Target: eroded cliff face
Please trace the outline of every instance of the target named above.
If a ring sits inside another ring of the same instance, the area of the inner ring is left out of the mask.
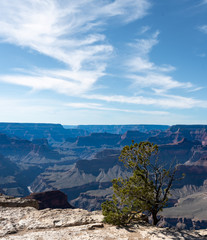
[[[154,137],[149,138],[149,141],[161,145],[161,144],[176,143],[180,141],[185,138],[186,139],[187,139],[190,141],[197,141],[201,142],[203,146],[206,146],[207,144],[207,125],[175,125],[173,126],[172,126],[167,130],[161,133]]]
[[[126,174],[121,164],[118,160],[119,155],[121,151],[112,150],[108,150],[97,154],[94,159],[90,160],[81,160],[77,161],[75,165],[69,169],[63,170],[59,173],[55,173],[54,171],[46,171],[38,176],[31,186],[33,192],[37,192],[46,191],[54,189],[59,189],[67,194],[69,200],[77,198],[79,194],[90,190],[103,189],[110,187],[112,185],[111,180],[117,177],[125,176]]]

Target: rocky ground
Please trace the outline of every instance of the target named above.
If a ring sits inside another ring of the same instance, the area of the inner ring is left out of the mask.
[[[158,228],[148,225],[136,225],[129,228],[120,228],[102,223],[103,217],[99,211],[90,212],[80,209],[50,209],[38,210],[32,207],[0,207],[0,239],[11,240],[26,240],[24,239],[33,240],[76,240],[118,240],[133,240],[138,239],[142,240],[177,239],[207,239],[207,230],[188,231],[163,228]]]

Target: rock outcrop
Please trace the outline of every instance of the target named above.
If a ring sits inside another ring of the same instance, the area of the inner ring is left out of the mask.
[[[74,208],[68,203],[67,196],[67,195],[62,192],[58,190],[54,191],[50,191],[38,193],[33,193],[23,199],[33,200],[31,199],[38,201],[39,206],[39,210],[47,208],[56,209],[61,209]]]

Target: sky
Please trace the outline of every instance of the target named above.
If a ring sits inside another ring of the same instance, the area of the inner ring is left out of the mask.
[[[207,124],[207,0],[61,0],[0,0],[0,122],[21,122],[60,123],[65,125],[96,124]]]

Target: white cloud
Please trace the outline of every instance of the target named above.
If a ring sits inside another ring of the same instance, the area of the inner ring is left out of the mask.
[[[138,39],[134,42],[136,43],[130,43],[129,46],[133,47],[136,52],[139,56],[144,57],[148,56],[148,55],[151,51],[153,47],[159,43],[158,38],[158,37],[160,33],[161,32],[157,31],[152,35],[152,37],[148,39]]]
[[[134,56],[134,57],[128,60],[127,65],[129,67],[130,71],[135,72],[143,72],[145,73],[149,71],[166,72],[174,71],[175,69],[175,67],[168,65],[156,66],[155,63],[151,62],[146,58],[145,58],[138,56]]]
[[[152,50],[159,42],[158,38],[161,32],[157,31],[149,38],[136,39],[135,43],[129,45],[133,48],[133,53],[129,59],[127,60],[126,65],[131,73],[127,75],[127,79],[128,78],[132,80],[132,89],[138,89],[147,88],[151,90],[158,95],[162,93],[170,90],[176,88],[195,89],[194,85],[189,82],[180,82],[174,79],[168,74],[172,71],[176,71],[175,67],[167,64],[158,65],[150,60],[150,54]],[[195,88],[198,90],[201,88]]]
[[[150,26],[142,26],[140,31],[139,34],[141,35],[149,31],[151,28]]]
[[[160,67],[158,66],[154,63],[149,60],[149,55],[155,45],[156,46],[159,42],[158,37],[160,33],[159,31],[156,31],[150,38],[138,39],[133,43],[128,44],[133,50],[133,54],[127,60],[126,65],[129,69],[129,71],[139,73],[146,73],[154,71],[159,71],[163,72],[170,71],[174,70],[174,67],[165,65]]]
[[[108,1],[108,3],[108,4],[103,4],[103,6],[100,6],[99,4],[99,8],[96,8],[95,11],[96,11],[98,15],[108,16],[112,17],[117,16],[124,16],[123,21],[126,22],[135,21],[133,20],[139,19],[143,17],[147,14],[147,12],[151,5],[149,1],[147,0],[116,0],[112,2]],[[104,3],[104,1],[100,1],[100,3]],[[97,4],[95,4],[95,7],[97,7]],[[105,1],[106,3],[107,3],[107,1]]]
[[[36,90],[48,89],[63,93],[70,95],[78,94],[90,90],[99,78],[103,76],[106,66],[106,61],[113,51],[113,46],[108,43],[105,35],[101,34],[105,23],[113,18],[120,18],[120,22],[125,23],[144,17],[150,7],[149,0],[126,0],[104,1],[89,0],[69,1],[47,0],[42,1],[38,0],[13,0],[12,2],[7,0],[0,0],[0,41],[9,43],[24,47],[28,47],[40,53],[58,60],[66,65],[67,68],[66,72],[60,69],[55,71],[48,71],[36,70],[32,73],[21,75],[20,74],[14,75],[0,76],[0,81],[26,86]]]
[[[129,45],[133,48],[133,54],[127,62],[128,70],[127,77],[131,79],[133,83],[141,88],[149,88],[154,91],[155,97],[148,98],[143,96],[131,97],[120,95],[106,96],[95,94],[89,96],[89,91],[93,90],[95,83],[102,77],[106,75],[107,60],[113,54],[114,48],[109,42],[107,38],[104,34],[104,28],[115,19],[118,23],[125,24],[145,16],[148,12],[150,5],[149,0],[82,0],[74,1],[70,0],[66,1],[52,0],[15,0],[11,1],[5,0],[0,0],[0,41],[18,45],[16,46],[27,47],[40,53],[55,59],[65,64],[65,69],[48,70],[36,69],[33,71],[0,76],[0,81],[12,84],[29,87],[35,90],[52,90],[59,93],[71,96],[78,96],[84,99],[91,99],[109,102],[129,103],[143,105],[151,105],[160,107],[187,108],[198,107],[196,106],[206,107],[206,103],[201,101],[183,97],[169,95],[164,96],[161,94],[174,88],[192,88],[192,83],[182,83],[175,80],[166,74],[176,69],[173,66],[164,64],[159,66],[155,63],[151,61],[149,55],[153,48],[159,43],[158,39],[160,32],[156,31],[149,39],[137,39],[134,43]],[[110,108],[95,104],[91,104],[87,108],[117,111],[131,111],[126,109]],[[142,30],[143,33],[150,30],[146,25]]]
[[[92,109],[96,110],[111,111],[115,111],[131,113],[139,113],[153,115],[165,115],[169,114],[168,112],[164,111],[153,111],[137,110],[133,110],[118,108],[105,107],[101,104],[93,103],[67,103],[66,106],[78,109]]]
[[[11,2],[6,0],[1,0],[0,5],[1,12],[0,17],[0,37],[3,41],[22,46],[27,46],[41,53],[57,59],[67,64],[73,69],[79,70],[84,62],[91,63],[111,52],[113,48],[109,44],[103,43],[105,36],[98,34],[89,34],[89,30],[95,31],[98,25],[102,25],[110,18],[120,16],[126,22],[128,22],[143,17],[147,12],[150,5],[147,0],[130,0],[126,1],[120,0],[116,0],[111,3],[107,1],[84,0],[76,1],[65,1],[62,3],[57,0],[46,0],[43,2],[39,0],[15,0]]]
[[[162,74],[156,73],[150,73],[145,76],[133,75],[131,75],[127,76],[133,80],[133,86],[139,88],[149,88],[149,87],[156,91],[157,87],[160,91],[160,92],[175,88],[191,88],[192,86],[192,84],[188,82],[189,83],[183,83],[173,80],[174,79],[170,76]]]
[[[100,95],[85,95],[84,97],[87,99],[100,100],[108,102],[114,102],[131,104],[144,105],[154,106],[158,107],[167,108],[188,109],[196,107],[207,108],[207,101],[198,100],[191,98],[179,96],[171,95],[164,95],[162,92],[161,97],[153,98],[146,97],[140,96],[135,96],[129,97],[131,96],[115,95],[108,96]]]
[[[15,75],[4,75],[0,76],[0,80],[8,83],[13,84],[29,87],[33,90],[52,90],[64,94],[72,96],[77,96],[88,91],[92,88],[94,83],[96,82],[98,78],[102,77],[104,74],[103,72],[104,66],[100,66],[100,67],[93,71],[87,71],[81,70],[77,71],[67,70],[36,70],[36,71],[26,75],[21,74]]]

